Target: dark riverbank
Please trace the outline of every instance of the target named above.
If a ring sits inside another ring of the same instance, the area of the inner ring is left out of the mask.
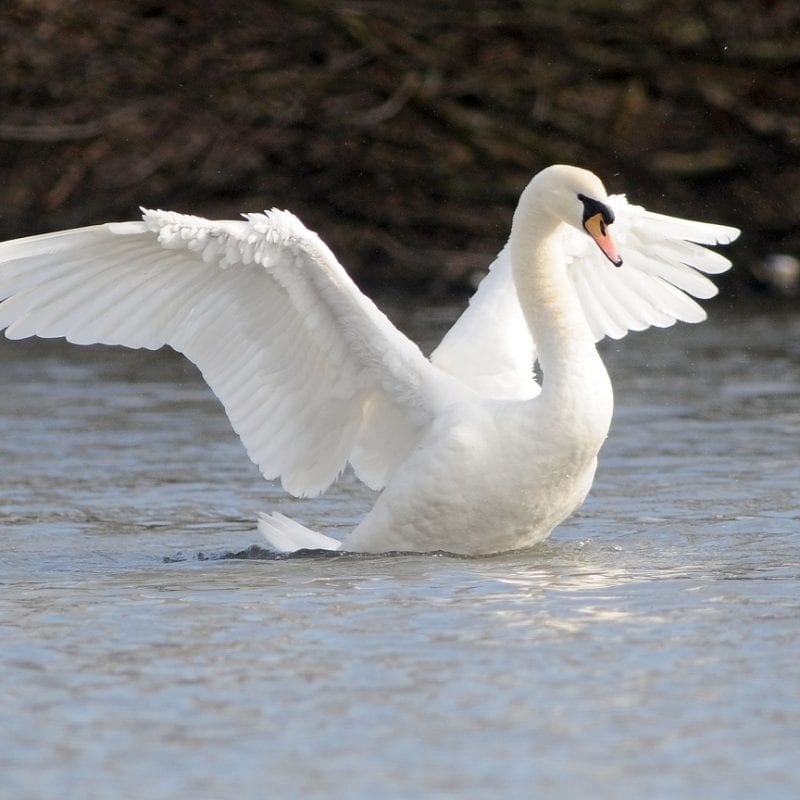
[[[136,215],[139,204],[220,216],[277,205],[290,208],[321,233],[360,281],[444,290],[467,283],[472,272],[485,266],[504,239],[516,197],[533,172],[557,160],[587,166],[602,176],[610,189],[657,210],[739,225],[746,233],[734,251],[739,285],[752,284],[750,269],[768,252],[800,253],[800,12],[794,0],[704,3],[585,0],[568,2],[484,3],[285,2],[253,4],[50,0],[38,3],[10,0],[0,21],[0,238]]]

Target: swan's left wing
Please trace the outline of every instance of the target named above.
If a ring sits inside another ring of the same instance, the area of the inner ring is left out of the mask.
[[[732,262],[706,246],[731,243],[740,233],[737,228],[656,214],[629,203],[622,194],[609,198],[617,218],[611,231],[623,258],[622,267],[613,266],[587,235],[571,228],[565,229],[563,246],[569,275],[595,338],[620,338],[631,330],[642,330],[651,326],[666,327],[678,321],[699,322],[706,318],[705,310],[692,298],[707,299],[717,294],[717,288],[705,275],[726,272]],[[532,372],[536,349],[520,307],[512,277],[508,245],[499,254],[466,309],[430,357],[432,362],[484,395],[508,400],[534,396],[540,390]]]
[[[169,212],[145,211],[142,221],[95,226],[2,243],[0,253],[0,325],[10,339],[30,336],[61,337],[78,344],[101,343],[153,349],[169,344],[196,364],[223,405],[252,458],[267,478],[281,477],[285,488],[293,494],[315,494],[325,489],[350,460],[362,480],[379,489],[436,412],[439,396],[456,383],[433,366],[358,289],[324,243],[288,211],[249,215],[239,221],[215,221]]]

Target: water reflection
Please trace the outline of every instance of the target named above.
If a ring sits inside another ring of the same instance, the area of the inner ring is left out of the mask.
[[[175,356],[0,342],[3,391],[0,395],[0,536],[1,730],[0,771],[17,796],[58,797],[75,785],[96,796],[138,796],[145,785],[152,797],[335,796],[430,796],[429,787],[458,787],[464,796],[525,797],[534,785],[553,796],[641,797],[796,796],[797,772],[787,744],[796,737],[799,689],[800,473],[796,435],[800,422],[800,322],[772,315],[655,332],[602,345],[615,383],[617,414],[588,503],[544,544],[527,551],[477,559],[439,555],[263,557],[254,528],[255,512],[274,508],[335,536],[352,526],[372,504],[372,496],[348,476],[322,499],[294,501],[258,476],[198,375]]]

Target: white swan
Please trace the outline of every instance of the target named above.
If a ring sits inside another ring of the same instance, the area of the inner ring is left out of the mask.
[[[0,326],[9,338],[61,337],[78,344],[102,343],[154,349],[168,344],[197,364],[265,478],[280,478],[288,493],[311,496],[325,490],[349,462],[361,480],[382,492],[364,520],[341,542],[308,529],[279,514],[260,515],[259,528],[274,549],[326,548],[353,551],[444,551],[477,555],[526,547],[541,540],[582,503],[593,481],[597,455],[609,429],[613,402],[609,378],[594,345],[597,339],[681,320],[699,322],[705,313],[688,295],[710,298],[717,290],[701,272],[720,273],[731,265],[727,259],[696,244],[728,243],[738,235],[737,229],[654,214],[627,203],[623,196],[608,197],[599,179],[586,170],[560,165],[542,170],[524,190],[513,218],[510,239],[464,313],[428,360],[357,288],[325,244],[287,211],[245,215],[242,221],[215,221],[163,211],[144,211],[142,221],[107,224],[0,243]],[[623,267],[607,228],[616,219],[615,232],[626,259]],[[541,388],[533,376],[536,360],[544,376]]]

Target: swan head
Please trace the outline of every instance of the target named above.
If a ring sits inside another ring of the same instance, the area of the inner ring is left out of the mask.
[[[621,266],[622,260],[608,229],[615,217],[605,189],[599,178],[588,170],[566,165],[553,165],[539,172],[528,185],[520,200],[520,208],[530,209],[529,213],[550,215],[591,237],[606,257],[616,266]]]

